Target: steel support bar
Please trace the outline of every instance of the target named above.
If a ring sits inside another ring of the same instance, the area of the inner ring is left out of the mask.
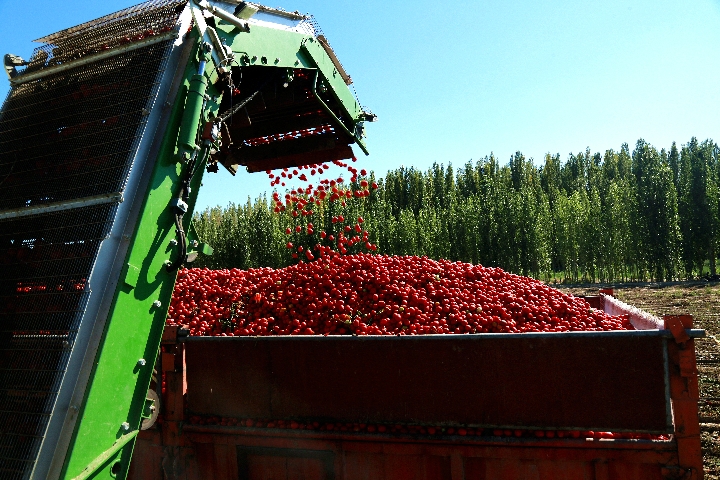
[[[133,439],[137,436],[139,430],[135,430],[122,436],[107,450],[100,455],[84,469],[80,475],[76,476],[73,480],[84,480],[88,478],[92,475],[119,451]]]
[[[9,81],[13,85],[18,85],[30,82],[51,75],[55,75],[66,70],[90,64],[128,52],[170,39],[178,38],[179,32],[175,30],[169,32],[131,43],[124,46],[94,54],[88,55],[79,59],[55,66],[45,68],[35,72],[21,73]]]
[[[237,27],[246,32],[250,31],[249,25],[246,21],[242,20],[231,13],[210,4],[204,0],[198,3],[199,7],[208,11],[214,16],[220,19]]]
[[[121,192],[114,193],[106,194],[45,204],[18,208],[4,211],[0,211],[0,220],[12,218],[17,218],[46,213],[55,212],[90,206],[112,203],[123,203],[123,196]]]
[[[366,155],[370,155],[367,149],[360,138],[350,131],[347,127],[336,115],[327,105],[322,99],[317,92],[317,83],[320,72],[321,71],[317,70],[313,84],[313,88],[312,93],[328,115],[333,119],[335,124],[338,126],[350,136],[350,138],[354,139]]]

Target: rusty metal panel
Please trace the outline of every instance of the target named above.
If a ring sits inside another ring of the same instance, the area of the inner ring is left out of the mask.
[[[582,332],[543,334],[497,334],[390,337],[267,337],[237,338],[197,337],[187,340],[188,406],[192,413],[247,418],[288,419],[370,423],[463,424],[486,427],[509,427],[665,433],[673,432],[667,388],[667,369],[663,354],[664,333],[659,331],[627,332]]]
[[[135,444],[134,452],[128,473],[127,480],[164,480],[162,468],[163,450],[161,436],[159,430],[155,429],[140,432]]]
[[[375,453],[349,451],[344,454],[343,479],[348,480],[393,479],[398,480],[452,480],[450,457],[433,455],[395,455],[383,452]]]
[[[334,463],[334,455],[331,451],[296,449],[253,447],[237,446],[238,468],[238,479],[243,480],[253,480],[278,479],[297,480],[306,479],[335,480]]]
[[[398,438],[376,435],[339,435],[326,432],[314,432],[257,430],[251,433],[243,429],[188,425],[183,434],[189,447],[178,450],[172,463],[185,466],[167,477],[188,480],[212,479],[299,478],[350,480],[453,480],[518,479],[537,480],[582,479],[612,480],[669,478],[664,471],[677,464],[677,444],[671,441],[588,441],[573,439],[497,439],[493,440]],[[149,442],[140,437],[133,462],[138,465],[149,464],[148,457],[159,453],[147,447]],[[153,471],[146,478],[164,478]],[[237,457],[237,471],[229,465]],[[163,464],[169,463],[165,449]]]

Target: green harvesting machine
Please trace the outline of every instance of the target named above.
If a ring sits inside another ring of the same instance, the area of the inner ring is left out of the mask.
[[[221,165],[234,174],[242,166],[252,172],[351,158],[353,143],[366,153],[363,124],[376,118],[361,106],[349,87],[351,81],[312,17],[234,0],[152,0],[45,37],[28,60],[7,53],[3,63],[12,87],[0,112],[0,440],[0,479],[91,478],[125,478],[139,429],[151,426],[160,405],[155,390],[154,367],[178,268],[211,249],[195,237],[190,221],[204,171],[216,172]]]

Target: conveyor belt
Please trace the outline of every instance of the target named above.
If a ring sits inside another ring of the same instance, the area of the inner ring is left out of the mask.
[[[95,323],[97,311],[87,309],[94,292],[90,281],[97,267],[100,246],[112,228],[122,198],[136,195],[126,187],[167,60],[173,41],[167,34],[174,29],[186,1],[154,0],[40,40],[49,42],[36,50],[24,74],[48,72],[41,79],[17,84],[10,92],[0,113],[0,306],[0,479],[27,479],[34,469],[73,350],[88,348],[77,344],[79,328]],[[62,71],[55,67],[114,48],[124,51],[102,60]],[[148,44],[139,48],[122,48],[143,40]],[[163,41],[147,41],[164,33]]]

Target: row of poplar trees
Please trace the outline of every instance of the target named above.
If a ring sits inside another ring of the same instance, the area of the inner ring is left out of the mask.
[[[379,187],[369,198],[350,200],[344,208],[337,202],[322,204],[311,217],[293,218],[289,211],[277,214],[270,199],[262,197],[242,205],[211,208],[193,217],[199,236],[216,250],[212,256],[200,258],[194,266],[229,268],[282,267],[298,261],[291,258],[287,243],[310,246],[322,241],[319,231],[332,232],[340,227],[331,222],[332,216],[343,215],[351,221],[361,217],[379,254],[422,255],[500,267],[508,271],[553,282],[620,282],[646,280],[664,281],[716,275],[716,250],[720,242],[720,166],[718,145],[711,140],[700,142],[694,137],[687,144],[660,150],[640,139],[632,152],[626,143],[618,151],[608,150],[603,154],[586,151],[570,155],[563,163],[559,155],[547,155],[540,166],[518,152],[503,166],[493,155],[457,168],[435,164],[427,171],[401,167],[376,180]],[[315,234],[285,234],[285,229],[313,222]],[[366,251],[360,244],[352,251]]]

